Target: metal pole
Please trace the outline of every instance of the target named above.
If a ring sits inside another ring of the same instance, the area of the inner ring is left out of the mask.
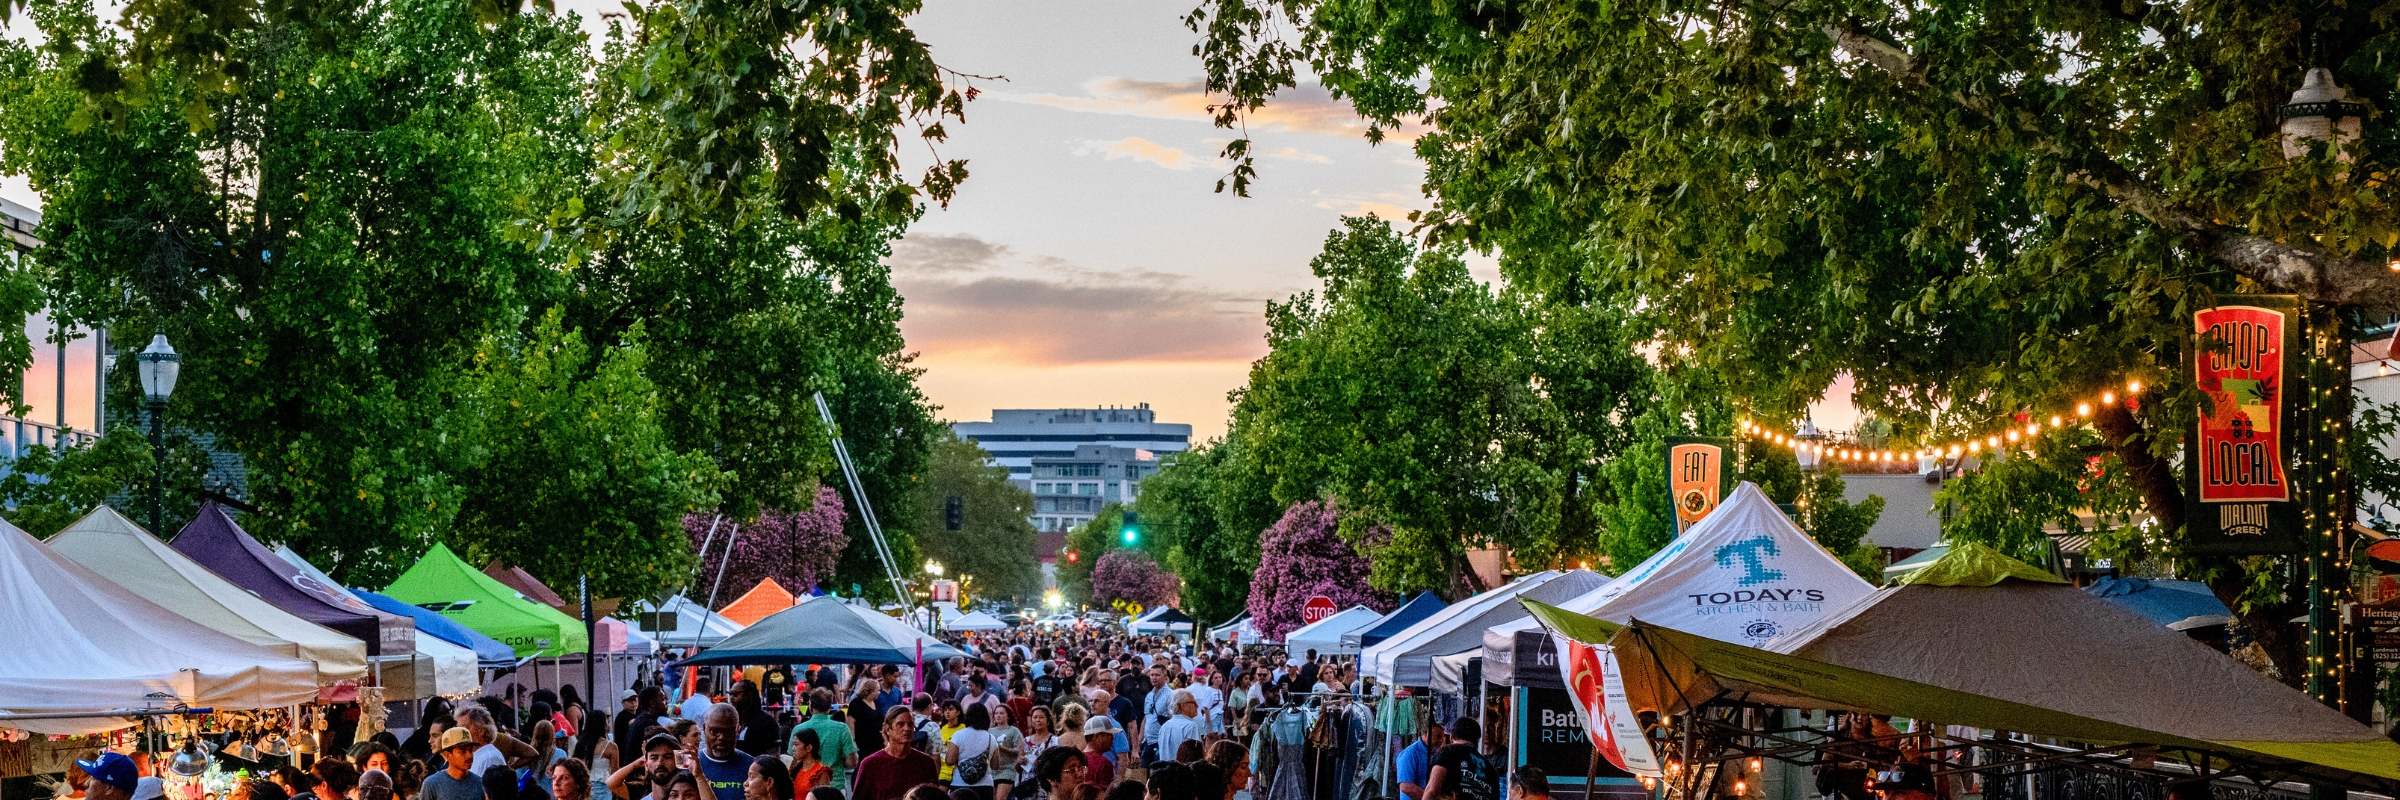
[[[163,485],[165,478],[165,469],[163,431],[163,415],[165,403],[153,400],[149,404],[151,414],[149,436],[154,458],[154,478],[151,490],[151,535],[163,536]]]
[[[596,683],[596,656],[598,652],[597,622],[593,610],[593,604],[588,585],[588,572],[579,576],[578,586],[581,599],[581,612],[587,635],[585,686],[587,720],[593,719],[591,715],[598,707],[602,695]]]
[[[814,395],[814,401],[828,433],[839,464],[860,512],[863,523],[882,562],[899,604],[904,613],[912,607],[911,598],[884,537],[835,421],[820,391]]]

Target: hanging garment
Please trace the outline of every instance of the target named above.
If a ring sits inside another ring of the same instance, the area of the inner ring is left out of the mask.
[[[1268,788],[1265,800],[1308,800],[1310,796],[1306,754],[1309,749],[1307,745],[1308,719],[1304,711],[1286,708],[1270,717],[1262,734],[1268,736],[1275,751],[1277,767],[1271,780],[1264,783]]]

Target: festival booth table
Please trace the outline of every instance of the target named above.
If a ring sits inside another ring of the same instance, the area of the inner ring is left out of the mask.
[[[1599,670],[1600,717],[1654,712],[1665,718],[1697,709],[1692,764],[1704,764],[1716,754],[1759,752],[1804,764],[1821,747],[1729,721],[1711,709],[1754,705],[1853,711],[1912,719],[1919,739],[1987,750],[1977,764],[2015,764],[2020,774],[2081,765],[2144,776],[2160,796],[2166,784],[2197,776],[2323,782],[2387,793],[2400,786],[2400,744],[2181,634],[2077,589],[2054,576],[1977,544],[1954,543],[1950,553],[1897,585],[1856,601],[1759,648],[1743,647],[1641,621],[1622,626],[1531,603],[1535,615],[1573,645],[1566,661],[1606,658]],[[2007,731],[2075,741],[2064,749],[1955,733],[1948,726]],[[2155,771],[2151,760],[2193,763],[2197,771]]]
[[[282,610],[222,578],[162,542],[104,504],[50,538],[45,545],[56,552],[185,617],[240,640],[315,664],[319,685],[365,679],[368,665],[365,643]]]
[[[877,611],[830,597],[813,597],[726,637],[693,657],[674,663],[673,667],[722,665],[727,666],[820,663],[907,664],[965,657],[966,653]]]
[[[185,526],[172,542],[174,549],[243,589],[284,610],[365,642],[368,656],[405,656],[414,652],[415,628],[412,618],[384,613],[357,599],[305,575],[261,545],[238,526],[224,507],[212,501],[203,504],[194,520]]]
[[[1615,622],[1633,618],[1725,641],[1756,646],[1804,625],[1871,593],[1875,589],[1800,529],[1755,484],[1743,482],[1721,505],[1655,554],[1605,586],[1558,605],[1567,610]],[[1527,618],[1486,629],[1482,656],[1484,680],[1500,685],[1562,688],[1550,635],[1533,619]]]
[[[1135,635],[1167,635],[1172,634],[1189,635],[1192,631],[1196,621],[1177,609],[1170,606],[1161,606],[1146,612],[1128,625],[1128,630]]]
[[[399,656],[380,656],[372,659],[387,701],[414,700],[437,696],[463,696],[473,693],[482,686],[478,654],[472,649],[429,635],[420,629],[415,653]],[[276,556],[308,578],[346,597],[388,614],[405,617],[415,625],[417,614],[385,610],[337,582],[286,546],[279,545],[273,552]]]
[[[677,594],[660,603],[643,600],[636,606],[640,612],[637,627],[652,638],[663,648],[680,648],[688,650],[715,646],[745,627],[688,599],[683,594]]]
[[[1609,578],[1587,570],[1549,570],[1529,575],[1448,606],[1377,643],[1362,648],[1361,671],[1390,686],[1433,686],[1433,661],[1437,658],[1476,651],[1482,646],[1485,629],[1526,618],[1527,613],[1515,599],[1519,596],[1556,604],[1604,586]]]
[[[224,711],[282,708],[312,702],[318,693],[319,665],[233,637],[152,602],[48,547],[14,526],[0,521],[0,607],[8,610],[0,619],[0,671],[0,713],[87,715],[46,719],[0,719],[0,726],[56,735],[97,733],[128,727],[134,720],[108,712],[180,705]]]
[[[796,605],[799,598],[768,576],[717,613],[738,625],[748,626],[766,617]]]
[[[519,658],[551,656],[586,651],[590,641],[581,622],[522,596],[519,592],[472,568],[445,545],[438,543],[384,590],[383,594],[436,612],[512,647]]]
[[[1354,655],[1359,652],[1357,647],[1342,645],[1342,635],[1366,627],[1382,617],[1382,613],[1363,605],[1355,605],[1314,623],[1308,624],[1287,633],[1284,639],[1287,651],[1295,655],[1303,655],[1311,649],[1319,655]]]
[[[1342,643],[1347,648],[1363,648],[1378,644],[1393,635],[1443,610],[1448,605],[1431,591],[1422,591],[1407,602],[1366,626],[1342,635]]]
[[[955,632],[979,632],[1005,630],[1009,628],[1008,624],[985,612],[979,610],[970,612],[945,622],[944,629]]]

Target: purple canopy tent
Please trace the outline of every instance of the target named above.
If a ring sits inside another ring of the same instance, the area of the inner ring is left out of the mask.
[[[202,506],[197,517],[178,534],[171,547],[278,608],[365,642],[371,657],[413,654],[416,630],[413,618],[385,613],[339,590],[305,575],[244,532],[224,508],[212,501]]]

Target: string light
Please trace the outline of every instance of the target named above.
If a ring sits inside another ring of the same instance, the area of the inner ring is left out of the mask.
[[[1789,448],[1796,454],[1847,462],[1880,463],[1959,457],[1965,454],[1980,454],[1986,449],[1998,450],[2027,445],[2040,440],[2043,433],[2073,428],[2063,413],[2049,414],[2046,426],[2038,414],[2025,414],[2019,417],[2023,424],[2012,423],[1996,431],[1943,444],[1929,444],[1921,449],[1907,450],[1871,449],[1808,441],[1795,434],[1776,430],[1754,419],[1740,419],[1737,428],[1761,441]],[[2098,395],[2076,402],[2073,408],[2075,419],[2089,419],[2097,406],[2115,406],[2121,399],[2130,405],[2147,388],[2142,380],[2127,380],[2122,387],[2122,396],[2116,386],[2101,390]]]

